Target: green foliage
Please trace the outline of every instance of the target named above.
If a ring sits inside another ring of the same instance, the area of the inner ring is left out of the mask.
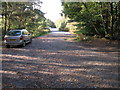
[[[61,31],[69,31],[67,27],[66,29],[67,21],[67,19],[63,17],[57,21],[56,22],[56,27]]]
[[[67,24],[66,22],[62,22],[60,27],[59,30],[62,31],[68,31],[68,29],[66,28],[65,28]],[[67,30],[66,30],[66,29],[67,29]]]
[[[34,38],[44,35],[50,33],[48,32],[42,31],[44,32],[40,32],[34,33],[36,34],[31,37]]]
[[[41,4],[41,2],[2,2],[2,14],[1,12],[2,18],[2,25],[3,37],[6,33],[6,32],[12,29],[16,29],[20,28],[18,29],[22,28],[21,29],[25,28],[26,29],[35,36],[35,35],[37,36],[41,34],[42,32],[43,34],[43,28],[45,28],[51,26],[49,25],[54,26],[48,23],[50,23],[54,24],[53,22],[49,20],[49,21],[44,17],[44,13],[39,9]],[[38,8],[35,8],[36,7]]]
[[[63,12],[65,15],[65,17],[68,17],[71,21],[76,22],[77,22],[76,26],[78,31],[77,30],[76,34],[93,35],[100,35],[102,37],[109,37],[111,39],[119,39],[117,38],[119,34],[118,33],[120,32],[119,23],[118,25],[120,18],[120,2],[63,2],[62,5],[64,6],[63,11]]]
[[[91,36],[87,36],[82,34],[77,34],[77,36],[75,40],[78,41],[89,41],[95,39]]]
[[[47,20],[47,25],[52,28],[56,28],[56,27],[55,23],[48,19]]]

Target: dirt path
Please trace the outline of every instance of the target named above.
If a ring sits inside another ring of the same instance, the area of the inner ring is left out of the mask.
[[[73,36],[68,33],[60,32],[55,32],[45,36],[39,37],[33,40],[32,44],[29,44],[25,47],[21,48],[17,47],[9,48],[3,48],[2,61],[2,66],[3,72],[2,70],[3,76],[3,88],[9,88],[13,87],[22,88],[88,88],[86,87],[94,88],[98,88],[96,87],[103,88],[101,87],[110,88],[114,88],[118,87],[118,58],[117,49],[113,49],[106,51],[102,51],[104,50],[89,44],[79,43],[72,41],[66,41],[65,39]]]

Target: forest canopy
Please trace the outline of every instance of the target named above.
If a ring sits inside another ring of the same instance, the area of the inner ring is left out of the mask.
[[[81,34],[81,33],[85,35],[101,35],[99,36],[111,39],[118,39],[120,40],[120,10],[120,2],[64,2],[62,3],[63,7],[63,13],[65,16],[66,17],[70,19],[70,21],[75,22],[77,22],[78,23],[74,26],[77,26],[77,32],[75,33],[80,34]]]
[[[2,32],[3,36],[2,34],[3,38],[6,33],[7,32],[12,29],[27,29],[31,34],[32,32],[33,37],[36,36],[40,35],[43,31],[44,28],[51,27],[55,27],[54,21],[53,23],[51,20],[47,19],[44,17],[45,13],[44,13],[40,10],[42,2],[38,1],[40,2],[2,2],[2,11],[1,9],[2,13],[1,12],[2,20],[1,18],[2,26]]]

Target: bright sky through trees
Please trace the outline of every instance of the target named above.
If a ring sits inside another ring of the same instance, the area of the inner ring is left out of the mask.
[[[41,0],[43,3],[41,9],[45,14],[46,12],[45,17],[53,21],[54,22],[61,17],[60,15],[62,7],[61,5],[61,1],[60,3],[61,0]]]

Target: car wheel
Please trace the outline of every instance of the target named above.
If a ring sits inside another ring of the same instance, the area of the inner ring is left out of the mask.
[[[6,45],[6,48],[10,48],[10,45]]]
[[[26,46],[26,42],[24,41],[22,45],[24,48]]]

